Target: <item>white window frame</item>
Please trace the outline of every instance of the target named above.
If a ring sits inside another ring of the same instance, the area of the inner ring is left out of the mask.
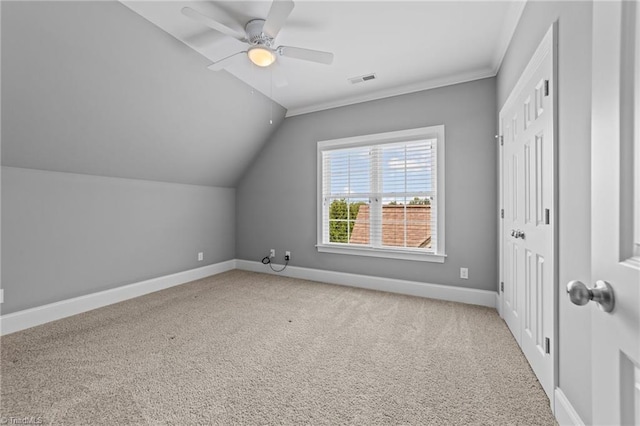
[[[317,242],[316,247],[318,252],[342,254],[431,262],[444,263],[446,257],[445,248],[445,142],[444,125],[439,125],[392,132],[321,141],[317,142]],[[437,139],[436,148],[437,153],[436,174],[437,183],[435,208],[437,217],[437,233],[436,246],[433,252],[426,252],[408,248],[383,248],[363,246],[348,245],[340,243],[324,243],[323,234],[323,210],[324,206],[323,191],[323,152],[327,150],[415,140],[420,139],[433,139]]]

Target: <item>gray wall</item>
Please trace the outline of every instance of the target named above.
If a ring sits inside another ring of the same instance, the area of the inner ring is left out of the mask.
[[[2,285],[5,290],[4,314],[206,265],[235,258],[235,189],[166,183],[2,167]],[[197,262],[197,252],[204,252],[204,261]]]
[[[268,142],[237,187],[237,258],[258,261],[273,247],[278,251],[280,262],[285,249],[293,252],[291,265],[489,290],[495,291],[497,279],[496,256],[496,200],[497,194],[496,161],[497,151],[495,139],[496,125],[495,78],[482,80],[288,118]],[[446,250],[448,257],[443,264],[318,253],[316,249],[316,141],[444,124],[446,137]],[[469,267],[469,280],[459,279],[459,267]]]
[[[2,1],[2,165],[16,167],[107,176],[228,187],[233,186],[269,136],[283,120],[284,109],[226,72],[212,72],[206,68],[211,62],[119,2],[110,1],[36,2]],[[274,124],[268,124],[273,105]]]
[[[559,385],[581,417],[587,424],[591,422],[591,365],[590,310],[577,308],[569,302],[564,291],[567,281],[578,279],[586,283],[590,282],[590,137],[591,101],[591,52],[592,4],[588,2],[530,2],[526,6],[497,78],[498,110],[500,109],[543,36],[554,21],[558,21],[559,34],[558,87],[559,111],[559,224],[559,332],[561,341],[559,351],[560,372]]]
[[[2,286],[5,290],[3,314],[230,259],[235,257],[235,190],[231,188],[271,133],[284,118],[284,108],[274,104],[274,125],[268,125],[272,102],[226,72],[215,73],[206,69],[209,61],[118,2],[2,2],[1,32],[2,110],[1,128],[2,144]],[[206,253],[204,262],[196,262],[198,251]]]

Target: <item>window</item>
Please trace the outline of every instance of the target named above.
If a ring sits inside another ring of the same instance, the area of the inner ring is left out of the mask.
[[[444,261],[444,125],[424,128],[318,142],[318,251],[326,252],[440,262]]]

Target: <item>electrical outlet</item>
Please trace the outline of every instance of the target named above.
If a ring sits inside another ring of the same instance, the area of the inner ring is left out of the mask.
[[[460,268],[460,278],[463,279],[468,279],[468,268]]]
[[[272,258],[274,258],[276,254],[275,253],[275,249],[270,249],[270,253],[269,257]]]
[[[197,260],[199,261],[203,261],[203,252],[199,252],[198,255]]]
[[[285,254],[285,260],[288,261],[291,259],[291,253],[290,251],[286,251]]]

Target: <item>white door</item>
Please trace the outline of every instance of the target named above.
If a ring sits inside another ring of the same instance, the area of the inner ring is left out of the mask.
[[[599,310],[593,302],[588,304],[592,312],[592,348],[593,422],[597,425],[640,424],[640,9],[636,2],[594,2],[593,17],[592,166],[592,284],[599,280],[609,282],[614,292],[615,308],[610,314]]]
[[[501,256],[502,315],[550,399],[554,388],[554,354],[550,347],[554,340],[554,290],[555,286],[554,235],[555,223],[554,167],[555,147],[554,122],[554,69],[553,28],[550,28],[500,113],[501,139],[501,204],[503,211],[501,235]]]

